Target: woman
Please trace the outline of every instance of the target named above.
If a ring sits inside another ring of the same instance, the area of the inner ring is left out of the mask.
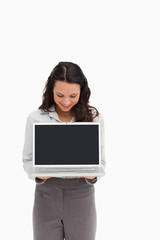
[[[94,240],[96,232],[96,214],[94,184],[97,180],[97,177],[82,177],[72,178],[66,177],[62,178],[48,177],[43,177],[37,176],[34,180],[36,181],[35,198],[33,210],[33,226],[34,240],[64,240]],[[80,67],[76,64],[69,62],[60,62],[53,70],[47,80],[43,94],[43,98],[42,103],[38,110],[30,113],[27,120],[25,135],[25,141],[23,153],[23,158],[24,168],[30,178],[30,173],[32,166],[32,126],[34,122],[89,122],[96,121],[100,122],[101,128],[102,143],[101,149],[102,163],[105,168],[104,149],[104,125],[102,117],[99,113],[96,108],[90,106],[89,103],[90,91],[87,80]]]

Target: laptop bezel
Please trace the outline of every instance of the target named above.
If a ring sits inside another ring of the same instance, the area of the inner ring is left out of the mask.
[[[38,122],[34,123],[33,124],[33,167],[38,168],[81,168],[96,167],[100,167],[101,165],[101,136],[100,123],[98,122],[59,122],[55,123],[51,122],[40,122],[36,123]],[[79,164],[66,165],[62,164],[64,165],[36,165],[35,162],[35,126],[38,125],[94,125],[98,126],[98,130],[99,146],[99,164],[89,164],[81,165],[83,164],[77,165]]]

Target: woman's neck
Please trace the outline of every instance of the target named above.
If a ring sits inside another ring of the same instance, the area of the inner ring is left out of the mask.
[[[62,111],[56,104],[55,109],[60,119],[71,119],[72,118],[74,114],[73,115],[73,111],[69,110],[71,111],[66,112]]]

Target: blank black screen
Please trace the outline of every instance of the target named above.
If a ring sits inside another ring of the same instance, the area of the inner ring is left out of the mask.
[[[98,134],[99,129],[97,125],[61,125],[35,125],[35,165],[86,165],[99,164],[99,132]]]

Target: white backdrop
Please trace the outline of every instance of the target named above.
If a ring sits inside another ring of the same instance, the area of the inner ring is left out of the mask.
[[[106,176],[96,183],[96,199],[98,219],[97,235],[96,240],[115,240],[119,239],[128,240],[139,240],[143,239],[150,240],[160,240],[160,234],[159,228],[160,222],[160,161],[160,114],[159,110],[160,98],[159,89],[160,75],[159,69],[160,63],[160,13],[159,1],[153,0],[146,1],[142,0],[126,1],[110,0],[106,1],[84,0],[79,1],[71,0],[43,0],[13,1],[0,1],[0,23],[1,27],[0,62],[1,69],[0,73],[1,89],[0,99],[1,107],[1,123],[0,127],[1,151],[1,202],[0,206],[1,218],[1,235],[6,239],[12,238],[25,240],[32,239],[32,209],[35,183],[27,178],[22,166],[22,153],[24,141],[24,131],[27,117],[30,112],[38,108],[41,103],[42,90],[53,67],[60,61],[73,61],[81,67],[87,77],[91,91],[90,103],[98,109],[104,116],[106,133]]]

